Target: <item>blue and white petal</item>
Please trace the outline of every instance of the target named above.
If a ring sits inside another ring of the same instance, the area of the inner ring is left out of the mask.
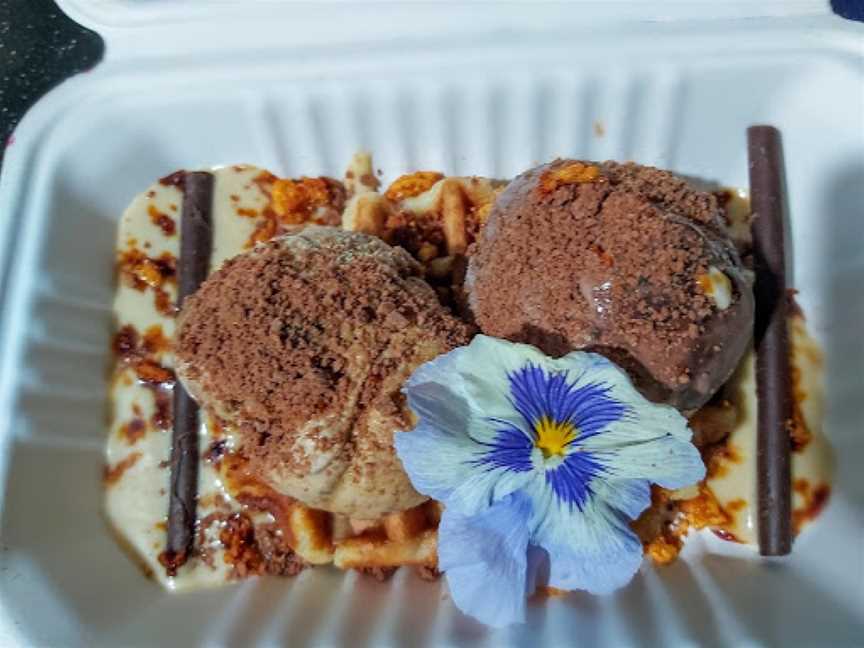
[[[596,455],[606,457],[605,462],[609,468],[609,476],[617,479],[644,479],[668,489],[682,488],[696,483],[703,479],[706,473],[704,464],[696,447],[669,434],[640,442],[634,442],[605,451],[597,451]],[[586,449],[593,449],[590,439],[586,444]]]
[[[403,387],[410,409],[423,421],[452,436],[460,437],[465,435],[465,422],[472,416],[474,403],[470,401],[459,370],[470,364],[470,347],[461,347],[423,364],[415,370]]]
[[[604,430],[609,424],[622,418],[629,411],[625,402],[611,396],[612,386],[596,380],[587,372],[583,354],[571,354],[566,361],[547,362],[552,368],[531,362],[526,363],[520,368],[508,374],[512,404],[529,426],[535,426],[544,418],[559,422],[570,422],[577,428],[581,439],[596,435]]]
[[[535,477],[533,471],[514,471],[504,467],[478,468],[478,460],[488,454],[488,448],[481,446],[464,435],[460,437],[448,434],[422,421],[414,430],[395,434],[394,442],[397,453],[416,491],[442,502],[448,507],[465,515],[476,514],[491,506],[494,502],[524,487],[527,482]]]
[[[629,522],[650,504],[650,491],[647,482],[643,484],[633,481],[612,486],[601,480],[591,486],[596,492],[582,510],[566,507],[549,489],[536,487],[531,497],[535,507],[532,522],[533,532],[531,541],[543,547],[550,556],[550,570],[549,585],[563,589],[579,589],[598,594],[611,592],[629,582],[642,562],[643,551],[641,542],[629,526]]]
[[[559,497],[548,484],[536,479],[525,490],[532,503],[532,541],[541,546],[572,545],[579,548],[579,553],[588,556],[600,556],[617,550],[614,545],[619,541],[618,531],[629,530],[629,523],[634,517],[630,513],[643,510],[650,502],[650,490],[643,490],[636,484],[617,489],[613,494],[610,487],[605,487],[602,479],[592,482],[589,487],[593,493],[580,509],[570,506]],[[612,497],[613,503],[607,503],[601,499],[600,494]]]
[[[523,487],[532,477],[530,458],[532,448],[529,439],[509,422],[489,420],[482,416],[483,410],[477,409],[464,383],[472,376],[462,372],[470,366],[464,360],[471,347],[462,347],[421,366],[408,381],[404,389],[410,407],[419,416],[419,423],[412,431],[397,433],[394,439],[395,449],[416,490],[444,503],[448,507],[467,515],[478,513],[496,501]]]
[[[636,573],[643,562],[642,544],[632,531],[626,530],[626,542],[616,545],[616,550],[599,556],[586,556],[574,550],[572,545],[559,545],[546,547],[550,560],[549,586],[569,591],[581,590],[600,595],[610,593],[628,584]]]
[[[693,484],[704,478],[705,470],[700,454],[691,441],[692,433],[685,418],[673,407],[651,403],[635,389],[626,373],[603,356],[595,354],[573,353],[563,357],[558,362],[565,361],[574,356],[590,365],[586,371],[593,381],[607,386],[609,397],[619,402],[627,404],[628,410],[625,415],[605,426],[602,433],[584,438],[580,444],[583,449],[597,455],[609,469],[609,477],[619,479],[625,478],[646,479],[666,488],[678,488]]]
[[[597,500],[604,503],[608,508],[621,513],[630,520],[634,520],[651,505],[651,490],[649,481],[642,479],[604,479],[593,482],[591,486]]]
[[[460,358],[453,368],[458,371],[463,381],[465,390],[471,404],[482,418],[505,422],[517,427],[522,427],[525,423],[524,419],[514,407],[510,389],[509,375],[521,369],[529,362],[541,364],[547,360],[546,356],[534,347],[489,337],[484,335],[477,335],[465,349],[469,352]],[[478,363],[477,358],[483,358],[482,363]]]
[[[451,596],[459,609],[488,625],[496,627],[524,621],[528,585],[533,585],[534,579],[527,574],[529,531],[526,522],[530,514],[530,503],[526,497],[514,494],[498,502],[492,507],[477,515],[464,516],[445,508],[439,528],[439,567],[445,574]]]

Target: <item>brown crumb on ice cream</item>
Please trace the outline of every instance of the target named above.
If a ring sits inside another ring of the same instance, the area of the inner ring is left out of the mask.
[[[260,524],[255,527],[255,537],[264,560],[267,573],[283,576],[297,576],[307,565],[289,546],[281,529],[275,524]]]
[[[588,183],[599,181],[603,181],[603,177],[598,166],[577,161],[561,166],[555,167],[551,167],[541,175],[538,186],[538,190],[542,193],[549,193],[553,191],[558,187],[562,185]]]

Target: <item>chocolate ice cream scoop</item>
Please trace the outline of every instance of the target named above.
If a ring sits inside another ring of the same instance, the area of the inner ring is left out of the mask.
[[[483,333],[535,345],[549,355],[562,355],[579,348],[600,352],[628,370],[645,396],[690,412],[706,402],[730,376],[750,341],[753,322],[752,282],[725,230],[720,210],[713,195],[699,191],[669,172],[629,163],[560,160],[532,169],[513,180],[498,199],[472,252],[466,279],[470,308]]]
[[[393,449],[393,432],[411,428],[411,416],[400,390],[416,366],[469,341],[467,326],[449,314],[423,279],[421,266],[402,249],[391,247],[376,237],[324,227],[310,226],[227,261],[184,304],[178,327],[177,372],[187,389],[208,411],[222,419],[233,433],[236,451],[247,458],[250,472],[271,487],[312,507],[364,519],[413,507],[426,499],[414,490]]]

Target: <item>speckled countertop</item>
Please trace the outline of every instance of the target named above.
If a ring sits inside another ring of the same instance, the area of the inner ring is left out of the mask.
[[[92,67],[102,58],[104,48],[102,40],[97,34],[74,23],[59,10],[53,0],[0,0],[0,166],[7,146],[14,145],[13,130],[28,108],[46,92],[69,76]]]

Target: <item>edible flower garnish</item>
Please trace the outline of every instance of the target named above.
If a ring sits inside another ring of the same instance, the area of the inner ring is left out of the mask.
[[[417,368],[403,390],[419,422],[413,430],[396,434],[396,450],[416,490],[445,504],[438,535],[439,567],[445,574],[453,601],[462,611],[496,627],[525,620],[526,599],[539,583],[561,589],[608,593],[628,583],[643,560],[642,544],[629,525],[650,504],[650,483],[674,490],[702,480],[706,472],[685,420],[674,408],[649,402],[635,390],[625,372],[601,355],[576,351],[558,359],[549,358],[533,347],[479,335],[470,343]]]

